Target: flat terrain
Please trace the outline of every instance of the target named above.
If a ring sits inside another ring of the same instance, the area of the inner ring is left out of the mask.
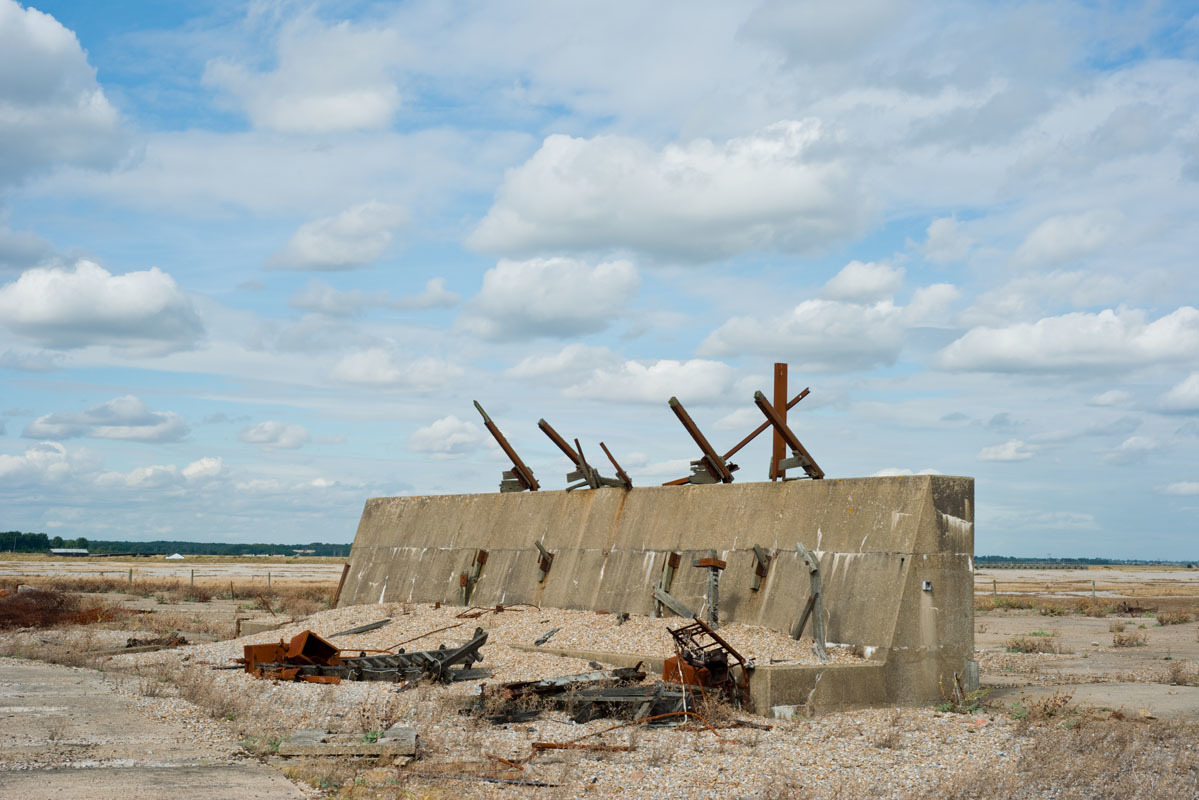
[[[308,584],[313,585],[336,584],[342,573],[344,559],[258,559],[254,558],[222,559],[210,557],[188,558],[181,561],[168,561],[160,557],[120,559],[110,558],[46,560],[0,560],[0,579],[33,577],[56,578],[89,578],[128,579],[131,569],[135,580],[169,580],[190,581],[194,578],[196,582],[213,585],[232,581],[266,586],[268,573],[272,584]]]
[[[421,685],[407,691],[390,684],[352,682],[329,686],[261,681],[236,670],[216,670],[249,643],[274,641],[308,628],[326,634],[390,616],[391,623],[371,633],[334,640],[346,648],[385,648],[418,636],[408,649],[457,645],[479,625],[490,631],[483,665],[495,671],[491,682],[557,675],[590,669],[586,662],[528,650],[529,641],[554,627],[562,628],[549,645],[608,652],[648,652],[663,644],[662,620],[633,619],[619,627],[611,615],[526,608],[460,621],[457,609],[407,604],[326,609],[342,563],[270,565],[272,590],[263,581],[268,564],[208,563],[195,569],[219,573],[208,589],[192,587],[186,561],[182,573],[136,574],[134,587],[73,573],[78,561],[52,567],[66,572],[22,577],[31,584],[62,588],[81,580],[110,593],[77,596],[110,605],[121,613],[99,625],[28,628],[0,634],[0,653],[90,665],[105,671],[68,670],[106,688],[119,710],[105,708],[77,751],[53,743],[72,740],[61,726],[40,730],[49,710],[7,731],[27,742],[0,740],[14,755],[10,765],[0,762],[0,795],[41,791],[20,782],[33,770],[55,783],[86,762],[85,754],[117,746],[129,725],[137,726],[141,750],[159,752],[157,736],[175,742],[165,750],[182,770],[200,769],[209,757],[224,765],[211,779],[235,781],[243,764],[236,752],[274,764],[312,796],[347,798],[570,797],[779,799],[812,797],[1075,798],[1111,796],[1151,799],[1199,796],[1199,573],[1183,570],[996,570],[976,576],[975,642],[983,690],[959,704],[836,712],[807,708],[797,719],[756,718],[734,709],[707,708],[716,729],[697,724],[668,729],[631,728],[611,719],[576,725],[552,709],[530,723],[495,726],[470,711],[476,684]],[[419,759],[407,767],[342,758],[277,759],[272,753],[293,730],[315,726],[363,736],[394,723],[413,725],[419,733]],[[0,698],[14,708],[73,708],[72,684],[41,676],[64,668],[5,659],[0,668],[0,688],[46,681],[42,700]],[[761,658],[807,659],[806,645],[750,626],[728,625],[724,634]],[[178,630],[193,644],[136,655],[118,652],[125,639]],[[95,797],[129,797],[113,750],[107,772],[94,772]],[[607,750],[546,752],[531,758],[533,741],[567,743],[581,738]],[[230,641],[237,617],[277,628]],[[297,581],[275,578],[283,566],[305,569]],[[735,720],[749,720],[759,727],[727,727]],[[169,776],[149,772],[145,781],[169,781]]]

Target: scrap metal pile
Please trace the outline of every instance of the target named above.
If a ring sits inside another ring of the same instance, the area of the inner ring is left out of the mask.
[[[709,698],[741,708],[750,707],[749,681],[754,666],[697,617],[692,623],[677,629],[668,629],[675,643],[676,655],[664,662],[662,680],[644,685],[645,673],[640,662],[635,667],[593,671],[539,680],[506,683],[494,688],[483,687],[475,709],[492,709],[486,718],[496,723],[524,722],[534,718],[546,707],[555,707],[571,715],[573,721],[581,724],[604,716],[644,721],[648,724],[674,724],[691,714]]]
[[[787,364],[775,363],[774,398],[769,401],[761,391],[755,392],[753,402],[766,419],[757,428],[723,455],[715,449],[677,398],[669,398],[668,405],[700,450],[700,458],[690,462],[691,475],[662,484],[669,486],[689,484],[732,483],[739,466],[729,459],[770,427],[774,430],[773,447],[768,476],[771,481],[801,479],[786,477],[786,470],[796,468],[804,470],[802,478],[818,480],[826,476],[787,422],[787,412],[809,394],[807,387],[793,398],[787,396]],[[633,482],[603,442],[598,443],[615,471],[616,478],[603,477],[585,458],[579,439],[573,439],[573,446],[542,418],[537,425],[574,466],[574,470],[568,473],[566,491],[609,487],[631,489]],[[499,488],[501,492],[537,491],[541,488],[533,473],[479,403],[475,400],[474,405],[483,418],[485,426],[512,464],[512,469],[503,472]]]
[[[594,671],[529,681],[508,682],[492,688],[482,684],[473,709],[497,724],[529,721],[551,706],[567,712],[576,724],[602,717],[616,717],[670,725],[693,713],[708,696],[741,708],[750,706],[749,679],[755,666],[697,617],[692,623],[669,631],[677,654],[665,661],[661,680],[648,685],[641,661],[632,667],[605,669],[593,661]],[[311,631],[303,631],[287,642],[244,645],[244,657],[237,660],[247,673],[262,679],[332,684],[347,680],[414,684],[418,681],[452,682],[487,678],[490,672],[473,666],[484,659],[481,650],[489,635],[478,627],[471,638],[460,646],[421,651],[346,651]],[[481,610],[497,614],[502,607]]]
[[[345,652],[311,631],[305,631],[292,638],[287,645],[283,642],[245,646],[242,662],[246,672],[257,677],[277,680],[335,684],[344,680],[398,682],[425,679],[443,682],[479,679],[488,676],[488,671],[472,667],[483,658],[480,649],[487,640],[487,633],[477,627],[474,634],[468,642],[456,648],[440,647],[434,650],[407,652],[401,649],[394,653],[382,651],[370,656],[363,650],[356,656],[343,656]]]

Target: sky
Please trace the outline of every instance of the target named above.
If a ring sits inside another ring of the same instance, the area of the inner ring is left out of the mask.
[[[936,473],[975,477],[978,554],[1189,559],[1199,556],[1199,17],[1193,3],[836,2],[236,2],[0,3],[0,528],[100,539],[348,543],[367,497],[496,491],[506,463],[471,403],[480,401],[547,490],[564,488],[569,464],[535,425],[544,417],[608,474],[602,440],[640,486],[684,476],[699,452],[666,405],[676,395],[718,450],[726,450],[763,420],[752,394],[770,393],[774,361],[789,363],[791,392],[812,391],[789,415],[797,435],[829,478]],[[738,481],[767,479],[769,436],[738,453]]]

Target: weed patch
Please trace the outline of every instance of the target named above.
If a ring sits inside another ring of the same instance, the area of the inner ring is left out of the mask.
[[[1146,632],[1139,630],[1132,630],[1134,631],[1118,632],[1113,633],[1113,647],[1135,647],[1147,645],[1148,639]]]

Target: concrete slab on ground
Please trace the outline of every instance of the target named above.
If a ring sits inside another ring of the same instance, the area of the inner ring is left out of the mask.
[[[86,797],[90,800],[155,800],[185,796],[255,798],[259,800],[301,800],[306,796],[279,772],[246,756],[235,744],[215,742],[181,725],[155,720],[138,709],[131,698],[114,693],[110,678],[97,671],[5,658],[0,660],[0,797],[19,797],[25,800],[60,800],[65,797]]]

